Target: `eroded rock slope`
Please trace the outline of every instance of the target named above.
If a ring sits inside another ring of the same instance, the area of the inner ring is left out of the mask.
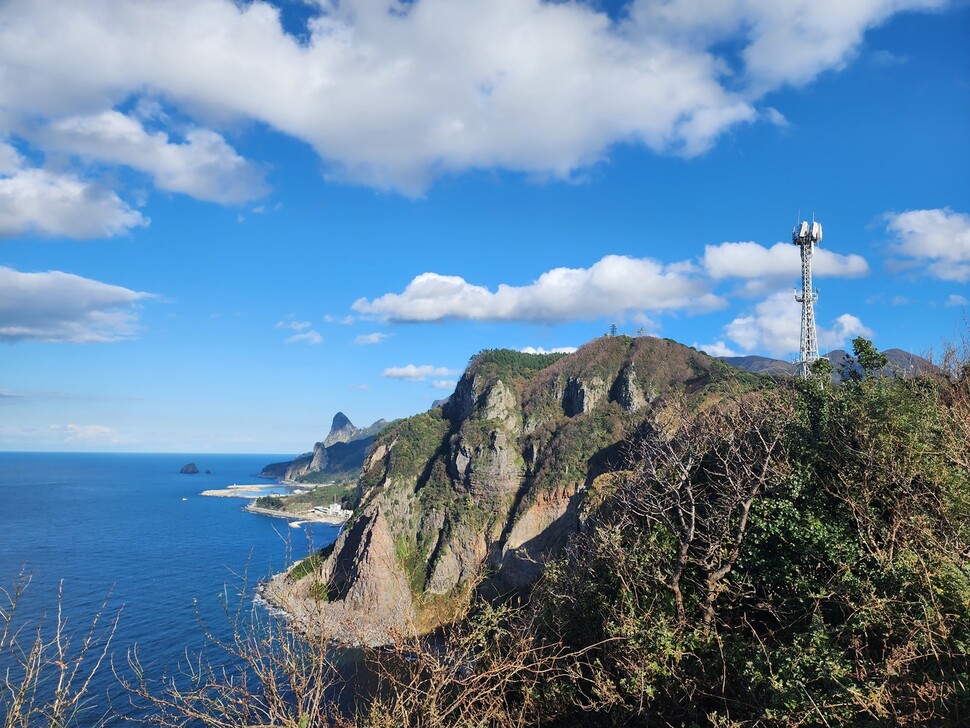
[[[571,355],[529,355],[506,350],[486,351],[474,357],[446,404],[402,421],[385,431],[374,443],[366,459],[358,485],[359,506],[352,521],[320,566],[289,589],[287,608],[303,615],[345,642],[380,642],[411,631],[426,631],[458,615],[473,588],[497,595],[527,588],[577,528],[584,494],[597,476],[621,465],[623,441],[662,398],[683,392],[699,406],[737,378],[754,378],[689,347],[654,337],[607,337],[593,341]]]

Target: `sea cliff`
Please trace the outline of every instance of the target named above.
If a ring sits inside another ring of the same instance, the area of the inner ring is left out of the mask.
[[[343,642],[377,644],[405,634],[426,632],[461,615],[472,593],[504,594],[527,589],[580,526],[584,500],[600,476],[620,466],[624,441],[663,398],[683,395],[696,408],[718,398],[724,386],[753,383],[758,380],[703,353],[665,339],[620,337],[597,339],[570,355],[533,355],[505,350],[485,351],[474,357],[447,403],[388,427],[369,449],[358,483],[356,513],[335,544],[314,568],[276,577],[266,588],[266,597],[296,616],[303,629],[321,629]]]

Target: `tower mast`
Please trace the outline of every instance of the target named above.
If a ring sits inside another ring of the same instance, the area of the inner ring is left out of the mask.
[[[812,288],[812,274],[811,263],[814,247],[822,238],[822,224],[814,221],[810,225],[806,220],[792,231],[792,243],[800,247],[802,280],[801,292],[795,291],[795,300],[802,304],[801,319],[799,374],[804,379],[808,378],[811,364],[819,358],[814,309],[814,304],[818,299],[818,290]]]

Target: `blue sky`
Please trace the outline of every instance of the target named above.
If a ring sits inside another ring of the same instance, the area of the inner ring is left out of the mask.
[[[577,346],[609,330],[665,336],[716,354],[759,354],[793,360],[798,346],[797,251],[788,241],[797,217],[822,220],[826,234],[815,260],[821,349],[847,347],[854,335],[869,335],[879,346],[929,354],[964,331],[970,285],[970,5],[940,0],[859,0],[855,2],[712,0],[546,3],[535,0],[451,0],[236,3],[225,0],[9,0],[0,6],[0,450],[300,452],[322,438],[338,409],[359,425],[422,411],[452,389],[468,358],[483,348],[552,349]]]

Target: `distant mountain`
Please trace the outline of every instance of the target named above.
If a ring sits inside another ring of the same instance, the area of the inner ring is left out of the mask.
[[[760,356],[751,355],[753,356],[730,357],[717,357],[721,360],[731,365],[746,371],[759,374],[770,374],[791,375],[795,373],[796,369],[794,364],[781,360]]]
[[[880,371],[880,375],[908,377],[933,371],[935,367],[926,359],[897,348],[893,348],[882,352],[889,361],[887,367]],[[797,365],[791,362],[760,356],[744,356],[742,357],[717,357],[726,363],[749,372],[768,375],[785,375],[794,376],[797,372]],[[838,381],[845,378],[845,373],[851,368],[858,369],[858,365],[846,351],[838,349],[823,355],[833,364],[833,380]]]
[[[367,451],[376,434],[388,424],[383,418],[364,428],[357,428],[344,413],[338,412],[333,419],[330,431],[324,441],[315,443],[313,451],[305,453],[290,461],[269,464],[260,472],[260,476],[298,482],[321,482],[325,481],[356,478],[359,472]]]

